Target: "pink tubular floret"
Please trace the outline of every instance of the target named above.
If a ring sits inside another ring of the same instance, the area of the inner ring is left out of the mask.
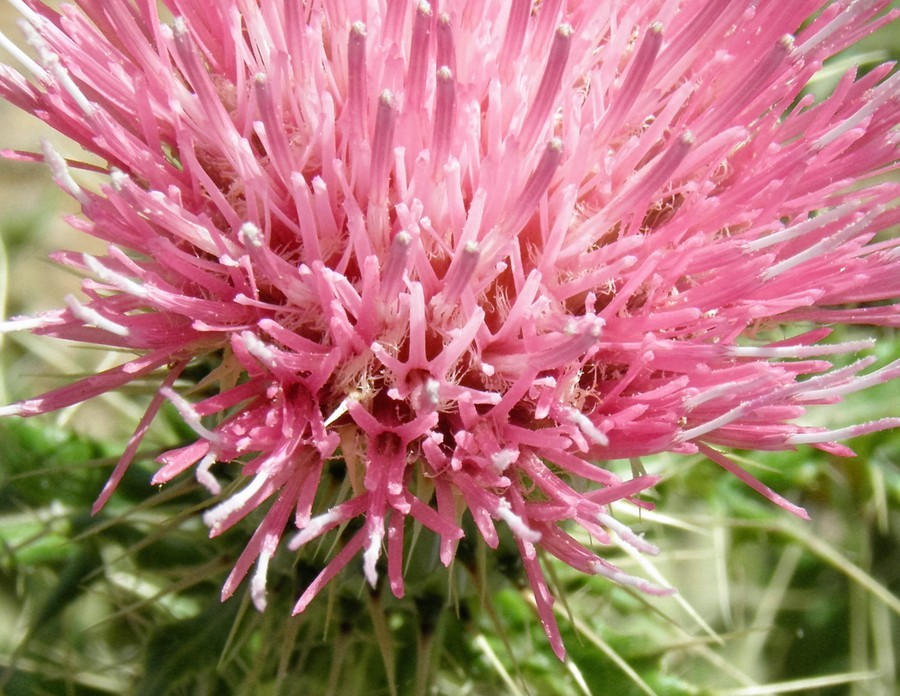
[[[264,609],[268,568],[290,526],[294,552],[359,518],[294,607],[300,613],[339,571],[360,555],[366,580],[375,586],[383,567],[393,594],[404,595],[403,561],[413,524],[437,535],[442,564],[450,565],[469,516],[488,547],[508,534],[519,548],[541,621],[557,655],[565,655],[540,550],[581,571],[653,594],[669,591],[622,572],[603,556],[613,541],[652,554],[656,548],[616,520],[610,506],[636,504],[658,476],[619,477],[610,461],[666,453],[705,456],[793,514],[807,514],[737,465],[727,450],[788,450],[802,444],[850,455],[840,440],[900,425],[894,417],[829,430],[804,423],[806,408],[900,377],[900,361],[872,370],[872,357],[836,369],[830,359],[871,350],[872,341],[824,342],[833,323],[900,327],[900,241],[877,234],[900,223],[899,185],[881,176],[896,169],[898,76],[883,65],[860,77],[851,69],[825,99],[801,95],[823,61],[896,16],[888,1],[761,0],[753,4],[706,0],[593,3],[575,1],[419,3],[166,0],[171,26],[149,0],[78,0],[60,14],[38,2],[19,4],[36,61],[13,49],[26,74],[2,65],[0,93],[107,163],[109,183],[96,192],[80,185],[75,170],[99,167],[63,159],[48,142],[39,153],[3,152],[10,159],[44,160],[54,179],[83,209],[73,225],[109,245],[102,255],[59,253],[56,260],[84,275],[83,297],[67,296],[64,309],[0,323],[0,331],[23,330],[133,352],[125,363],[39,396],[0,407],[0,416],[31,416],[70,406],[138,380],[159,379],[156,393],[94,509],[106,504],[164,402],[174,405],[198,439],[161,455],[156,485],[193,468],[200,483],[219,496],[221,469],[239,466],[243,484],[204,513],[211,534],[220,534],[263,505],[267,511],[224,585],[226,598],[249,576],[252,602]],[[215,360],[203,397],[175,390],[186,366]],[[322,483],[335,461],[345,468],[341,499]]]

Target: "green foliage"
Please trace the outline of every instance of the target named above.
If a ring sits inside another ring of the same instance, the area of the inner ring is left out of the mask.
[[[251,608],[243,587],[228,603],[217,602],[218,590],[256,520],[218,539],[208,539],[196,512],[204,496],[188,481],[157,492],[145,484],[151,461],[138,462],[135,486],[114,498],[110,510],[93,519],[84,515],[113,464],[104,445],[33,422],[4,422],[0,502],[0,614],[5,624],[16,628],[0,641],[3,693],[268,694],[549,694],[656,694],[663,696],[754,693],[752,685],[812,678],[807,694],[855,693],[848,683],[866,677],[856,694],[891,693],[883,667],[897,629],[899,548],[897,537],[900,435],[891,432],[856,444],[865,457],[845,460],[810,451],[740,460],[754,475],[811,509],[813,523],[788,521],[785,513],[706,461],[649,460],[645,466],[666,476],[657,493],[674,518],[620,508],[616,512],[663,547],[661,558],[643,569],[615,546],[605,554],[634,573],[659,572],[683,591],[675,598],[650,598],[548,561],[559,602],[558,617],[569,654],[567,663],[557,662],[543,635],[514,554],[485,550],[481,544],[465,542],[449,572],[439,565],[430,535],[422,534],[409,546],[407,596],[396,600],[385,586],[371,591],[354,563],[299,617],[289,617],[294,599],[321,569],[327,547],[277,556],[270,572],[269,609],[261,615]],[[66,484],[54,488],[39,482],[63,478]]]
[[[215,671],[237,613],[238,603],[223,604],[211,603],[198,614],[192,617],[154,627],[147,640],[143,660],[143,673],[136,692],[137,696],[156,696],[169,693],[198,693],[198,688],[208,687],[210,683],[221,683]]]

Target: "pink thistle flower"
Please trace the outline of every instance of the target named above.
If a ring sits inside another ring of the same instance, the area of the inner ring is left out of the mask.
[[[403,540],[411,522],[435,532],[443,564],[452,562],[466,513],[492,548],[505,525],[517,542],[545,631],[559,657],[564,652],[537,549],[578,568],[655,594],[669,591],[624,573],[578,539],[582,529],[601,547],[615,537],[649,554],[656,549],[610,516],[609,504],[638,498],[658,477],[619,478],[603,462],[661,453],[702,454],[789,511],[806,515],[729,459],[728,449],[785,450],[805,443],[842,456],[853,452],[837,441],[900,424],[898,417],[831,430],[801,424],[805,409],[900,376],[900,361],[868,372],[872,356],[836,369],[827,358],[869,350],[874,341],[823,343],[834,324],[900,325],[899,241],[876,236],[900,220],[897,183],[875,183],[896,168],[898,81],[889,64],[843,76],[832,95],[818,102],[803,91],[824,60],[898,15],[887,0],[860,2],[683,0],[598,3],[523,0],[446,3],[229,1],[166,0],[175,21],[165,24],[154,0],[81,0],[57,13],[40,3],[15,0],[36,61],[2,39],[28,76],[2,65],[0,93],[107,162],[108,184],[95,192],[81,187],[70,170],[89,166],[64,160],[46,143],[41,154],[5,152],[6,157],[43,160],[84,211],[73,226],[110,244],[104,256],[60,252],[54,259],[84,275],[83,298],[33,319],[10,319],[2,327],[127,350],[135,356],[120,366],[0,409],[1,416],[44,414],[156,374],[161,384],[94,509],[108,501],[159,408],[169,400],[197,434],[196,442],[164,454],[153,484],[165,483],[190,468],[214,496],[222,493],[215,471],[239,461],[244,484],[203,515],[214,536],[266,503],[268,511],[224,585],[229,597],[255,565],[249,590],[258,609],[266,605],[266,570],[290,525],[293,551],[356,518],[363,520],[296,602],[299,613],[349,561],[361,554],[366,579],[375,585],[383,555],[391,590],[403,595]],[[204,397],[172,390],[186,365],[209,354],[220,356]],[[327,500],[319,487],[324,463],[333,458],[346,462],[346,497]]]

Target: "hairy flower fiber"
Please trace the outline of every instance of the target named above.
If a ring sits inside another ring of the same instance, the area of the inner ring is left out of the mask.
[[[826,403],[900,375],[900,361],[866,373],[874,357],[835,369],[826,357],[866,350],[873,342],[823,343],[834,323],[898,326],[899,242],[875,236],[898,221],[897,184],[873,182],[896,167],[897,78],[885,64],[860,77],[852,70],[820,104],[802,91],[823,60],[890,19],[886,2],[767,1],[528,2],[317,2],[169,0],[165,22],[154,0],[82,0],[58,14],[40,3],[16,1],[36,62],[3,39],[30,77],[3,66],[0,92],[107,162],[109,183],[98,192],[83,189],[54,149],[6,156],[47,161],[55,180],[83,206],[74,227],[110,243],[105,256],[59,252],[55,260],[84,274],[83,300],[68,296],[66,309],[4,323],[4,328],[105,345],[137,355],[120,366],[0,410],[0,414],[29,416],[71,405],[138,379],[159,375],[160,387],[95,507],[107,502],[158,410],[169,400],[197,434],[197,441],[164,455],[153,483],[164,483],[189,468],[214,495],[222,492],[215,470],[239,465],[244,483],[204,515],[216,535],[264,504],[269,509],[223,587],[229,597],[255,563],[250,595],[263,609],[267,568],[289,524],[298,529],[288,544],[293,551],[356,518],[363,520],[296,603],[298,613],[359,553],[367,580],[375,584],[383,554],[392,592],[403,595],[404,537],[411,519],[439,536],[441,562],[451,563],[467,513],[489,546],[498,544],[497,521],[508,527],[520,550],[541,619],[557,654],[564,654],[537,548],[581,570],[654,592],[666,591],[620,571],[589,546],[581,529],[601,548],[613,535],[647,553],[655,549],[610,516],[609,504],[634,498],[658,480],[649,475],[622,481],[601,463],[659,453],[703,454],[790,511],[805,515],[729,460],[725,448],[780,450],[808,443],[838,454],[852,454],[837,440],[900,424],[896,418],[830,431],[797,423],[808,405]],[[212,356],[217,364],[194,395],[172,390],[187,365]],[[347,484],[337,496],[321,482],[325,462],[344,461]]]

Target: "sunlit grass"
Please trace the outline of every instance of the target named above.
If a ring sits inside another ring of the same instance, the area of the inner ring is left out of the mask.
[[[260,616],[243,595],[221,605],[218,590],[244,540],[239,530],[209,541],[196,513],[208,503],[191,479],[157,492],[145,486],[153,463],[141,461],[108,511],[91,520],[86,513],[112,463],[112,445],[96,443],[37,422],[2,423],[4,477],[0,491],[0,617],[10,629],[0,639],[0,661],[9,693],[127,693],[133,684],[181,686],[170,693],[417,693],[430,683],[431,693],[614,694],[891,694],[896,680],[896,639],[900,602],[896,596],[898,557],[896,526],[900,509],[899,435],[891,432],[857,443],[866,456],[844,461],[807,450],[763,459],[756,473],[810,508],[812,522],[795,520],[708,463],[662,458],[644,465],[667,476],[658,493],[664,512],[641,512],[623,505],[614,511],[664,549],[658,558],[635,555],[623,544],[607,551],[624,569],[679,588],[678,596],[649,598],[548,560],[559,601],[555,607],[570,656],[566,665],[552,657],[511,553],[485,554],[479,543],[463,549],[449,574],[436,566],[426,534],[416,545],[408,600],[397,600],[385,592],[372,593],[352,565],[302,618],[288,618],[290,604],[318,565],[313,552],[298,561],[281,557],[273,570],[274,607]],[[844,414],[856,419],[881,406],[865,399]]]

